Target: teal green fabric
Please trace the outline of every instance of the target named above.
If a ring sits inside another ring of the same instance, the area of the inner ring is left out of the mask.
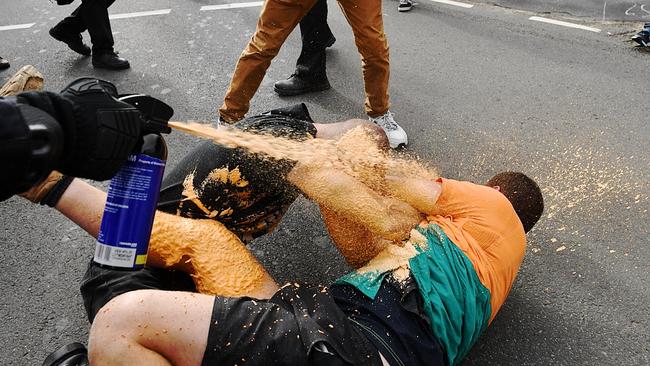
[[[427,248],[417,248],[421,253],[409,261],[411,272],[418,285],[423,301],[425,312],[429,318],[433,330],[433,334],[444,348],[450,365],[458,364],[467,354],[486,328],[491,314],[490,297],[489,291],[480,281],[469,258],[449,239],[439,226],[430,224],[427,228],[417,228],[427,239]]]
[[[428,239],[423,247],[415,246],[419,253],[409,260],[411,274],[418,285],[423,300],[424,310],[429,320],[434,335],[445,351],[450,365],[456,365],[464,358],[482,333],[487,327],[491,312],[489,291],[480,281],[469,258],[449,239],[439,226],[433,224],[423,228],[418,226],[418,230]],[[371,272],[361,274],[353,272],[340,278],[337,282],[353,285],[368,297],[374,299],[384,278],[389,273]]]
[[[347,283],[357,288],[361,292],[369,298],[374,299],[378,292],[384,279],[389,272],[384,272],[374,271],[361,273],[354,271],[343,276],[335,282],[339,284]]]

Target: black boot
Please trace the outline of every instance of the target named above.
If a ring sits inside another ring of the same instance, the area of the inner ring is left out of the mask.
[[[73,34],[67,33],[56,27],[50,28],[49,34],[55,39],[66,44],[72,50],[82,55],[87,56],[91,54],[91,48],[84,43],[82,37],[80,33]]]
[[[291,96],[298,95],[310,92],[323,91],[332,88],[325,74],[319,77],[315,77],[293,73],[288,79],[279,81],[274,84],[274,91],[281,96]]]
[[[76,342],[64,346],[49,355],[44,362],[42,366],[88,366],[89,364],[86,347],[82,344]]]
[[[330,89],[331,87],[326,74],[326,53],[324,48],[317,51],[308,52],[304,49],[297,63],[296,70],[288,79],[279,81],[274,84],[274,90],[281,96],[289,96],[298,95],[310,92],[321,91]]]
[[[114,52],[106,52],[97,54],[93,53],[92,59],[92,63],[95,68],[102,68],[112,70],[119,70],[131,68],[129,62],[125,59],[120,57]]]
[[[2,70],[6,69],[10,67],[10,63],[6,60],[1,57],[0,58],[0,70]]]

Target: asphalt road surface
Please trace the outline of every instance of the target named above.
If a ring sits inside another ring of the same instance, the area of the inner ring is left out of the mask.
[[[547,211],[530,236],[521,272],[504,307],[464,363],[469,365],[650,365],[650,281],[649,210],[650,134],[648,123],[650,54],[627,41],[638,28],[638,23],[603,23],[599,17],[581,19],[578,24],[596,29],[584,30],[529,19],[534,16],[576,22],[553,15],[514,10],[481,3],[468,7],[423,1],[409,13],[398,13],[396,1],[384,1],[385,25],[391,48],[391,108],[411,139],[407,153],[429,162],[444,176],[481,182],[501,170],[521,170],[536,178],[544,189]],[[116,2],[112,14],[171,9],[165,14],[113,20],[117,50],[132,62],[132,69],[122,72],[94,71],[88,58],[82,58],[47,36],[48,29],[73,8],[59,7],[43,0],[2,0],[0,26],[28,24],[21,29],[0,30],[0,55],[12,61],[12,70],[0,73],[0,82],[8,79],[21,64],[34,64],[46,77],[46,89],[59,90],[75,77],[93,75],[114,81],[122,92],[142,92],[163,99],[175,108],[177,119],[214,120],[240,53],[253,31],[260,7],[203,11],[199,7],[226,2],[153,0]],[[0,204],[0,328],[1,364],[38,366],[49,352],[70,341],[86,341],[88,327],[77,286],[94,249],[94,241],[55,211],[14,198]],[[301,97],[281,98],[272,92],[272,83],[291,74],[299,50],[299,35],[294,33],[276,58],[252,104],[252,113],[304,101],[318,121],[334,121],[364,116],[360,62],[348,24],[332,1],[329,20],[338,40],[328,54],[328,72],[333,89]],[[250,247],[279,281],[291,279],[327,284],[348,269],[330,243],[315,205],[300,197],[276,232],[256,242]],[[172,167],[198,140],[175,132],[168,138]]]
[[[516,9],[522,9],[541,13],[558,14],[575,18],[580,18],[584,20],[590,19],[596,19],[602,22],[629,21],[650,22],[650,1],[646,0],[571,0],[567,1],[557,0],[481,0],[481,2]]]

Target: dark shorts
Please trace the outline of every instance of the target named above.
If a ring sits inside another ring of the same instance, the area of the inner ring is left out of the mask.
[[[206,349],[202,366],[221,365],[301,365],[334,366],[343,365],[380,366],[381,362],[377,350],[339,308],[326,288],[322,287],[313,287],[297,284],[288,284],[282,288],[268,301],[261,301],[248,298],[230,298],[216,297]]]
[[[339,308],[326,288],[292,284],[282,288],[269,300],[255,300],[247,297],[237,298],[215,297],[207,345],[202,365],[296,365],[333,366],[346,365],[381,366],[377,350]],[[190,277],[186,273],[150,268],[133,272],[109,269],[91,263],[85,275],[81,288],[89,318],[92,320],[101,307],[114,297],[127,292],[145,289],[153,289],[171,291],[194,291],[194,286]]]
[[[422,298],[416,283],[410,278],[403,282],[396,281],[391,276],[387,276],[383,281],[379,290],[374,299],[369,298],[353,286],[348,284],[336,284],[331,287],[331,292],[338,307],[349,316],[350,321],[357,326],[378,351],[383,355],[391,366],[405,366],[416,365],[439,366],[447,365],[444,352],[434,336],[432,328],[424,312]]]

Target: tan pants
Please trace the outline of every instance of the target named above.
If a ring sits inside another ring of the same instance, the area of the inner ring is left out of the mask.
[[[222,106],[219,110],[220,116],[227,122],[233,122],[242,119],[249,109],[250,101],[256,92],[272,59],[276,56],[286,39],[303,17],[315,4],[316,0],[266,0],[259,18],[256,31],[251,40],[240,56]],[[361,57],[366,96],[365,105],[366,113],[373,117],[382,115],[389,109],[388,92],[389,70],[389,52],[383,24],[381,0],[337,0],[353,31],[357,47]]]

